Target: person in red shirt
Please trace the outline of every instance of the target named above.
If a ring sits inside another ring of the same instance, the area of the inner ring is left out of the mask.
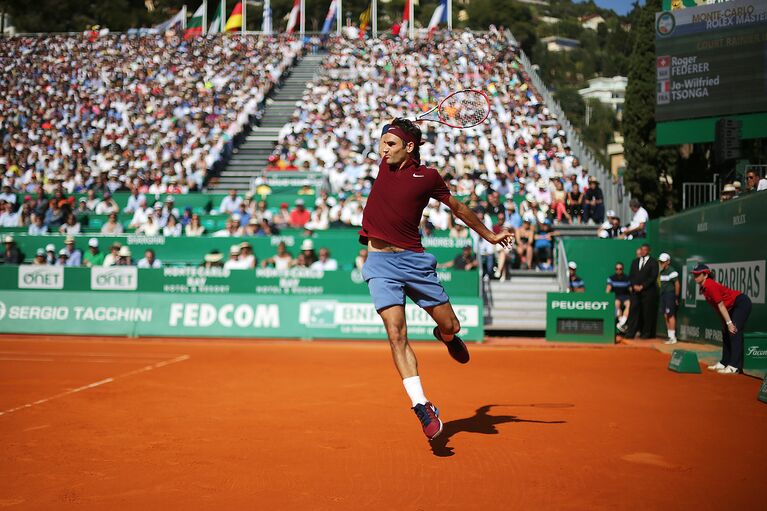
[[[431,441],[442,432],[443,427],[438,410],[425,396],[419,376],[416,357],[408,342],[405,309],[405,302],[408,297],[427,312],[437,324],[432,334],[446,345],[451,356],[460,363],[467,363],[470,357],[465,345],[458,335],[460,324],[435,271],[437,262],[434,256],[425,252],[421,242],[419,226],[424,210],[430,199],[434,198],[449,207],[454,215],[490,243],[511,247],[514,235],[505,229],[495,233],[488,229],[468,207],[454,198],[437,170],[420,164],[419,148],[421,141],[421,131],[414,122],[404,119],[395,119],[383,129],[379,150],[382,159],[363,214],[360,242],[367,246],[368,256],[362,270],[362,276],[367,283],[376,309],[384,323],[395,363],[425,435]]]
[[[304,226],[311,218],[311,213],[305,208],[303,199],[297,199],[295,202],[295,208],[290,214],[290,223],[291,227],[296,228],[300,228]]]
[[[752,307],[752,303],[748,296],[736,290],[731,289],[715,281],[711,270],[706,264],[698,263],[692,271],[694,278],[707,302],[718,312],[723,323],[722,336],[723,344],[722,359],[714,365],[708,367],[709,370],[714,370],[721,374],[736,374],[742,371],[743,361],[743,333]]]

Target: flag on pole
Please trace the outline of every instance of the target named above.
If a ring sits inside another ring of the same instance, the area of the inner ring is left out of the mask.
[[[409,19],[410,5],[410,0],[406,0],[401,24],[395,24],[392,28],[392,32],[394,35],[398,35],[403,38],[407,37],[408,26],[410,21]]]
[[[224,3],[225,2],[221,1],[218,8],[214,14],[214,18],[208,30],[207,34],[219,34],[222,30],[222,21],[225,15]]]
[[[327,34],[329,33],[337,14],[337,7],[336,0],[332,0],[327,13],[322,29],[322,34]]]
[[[264,0],[263,18],[262,25],[262,31],[264,34],[271,35],[272,31],[272,12],[270,4],[270,0]]]
[[[187,28],[182,38],[185,40],[202,35],[203,31],[203,22],[205,10],[207,9],[207,1],[204,0],[200,7],[195,12],[187,23]]]
[[[153,28],[159,32],[164,32],[170,29],[174,29],[176,25],[179,25],[182,30],[186,27],[186,6],[184,5],[180,11],[175,15],[171,18]]]
[[[364,38],[371,19],[371,12],[372,2],[361,14],[359,18],[360,23],[359,30],[359,38]]]
[[[429,33],[431,34],[437,29],[439,24],[447,23],[447,0],[440,0],[440,2],[435,9],[428,26]]]
[[[242,2],[238,2],[234,7],[226,23],[224,31],[226,32],[238,30],[242,29]]]
[[[300,12],[300,0],[294,0],[294,4],[292,9],[290,12],[287,26],[286,31],[288,34],[292,34],[298,24]]]

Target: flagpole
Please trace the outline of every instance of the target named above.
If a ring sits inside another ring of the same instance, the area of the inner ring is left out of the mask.
[[[374,40],[378,37],[377,16],[377,0],[372,0],[371,16],[372,18],[372,36]]]
[[[247,0],[242,0],[242,20],[241,33],[244,34],[246,33],[246,10]]]
[[[409,8],[409,18],[408,35],[411,40],[415,40],[414,23],[414,4],[413,0],[409,0],[408,4]]]
[[[447,26],[448,32],[452,32],[452,0],[447,0]]]
[[[300,0],[299,14],[300,18],[300,36],[302,41],[305,35],[305,0]]]
[[[337,36],[340,37],[342,28],[342,0],[336,0],[336,24]]]
[[[202,34],[204,37],[207,33],[207,0],[203,0],[203,11],[202,30]]]

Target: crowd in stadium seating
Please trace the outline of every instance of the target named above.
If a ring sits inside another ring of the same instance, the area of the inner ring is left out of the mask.
[[[132,189],[151,194],[180,193],[202,189],[208,171],[231,147],[231,139],[247,125],[268,92],[302,49],[300,43],[253,37],[198,38],[185,42],[154,36],[107,35],[94,40],[73,36],[19,37],[1,40],[4,74],[0,84],[0,173],[10,193],[40,194],[40,188],[51,194],[59,184],[66,194],[93,189],[97,194]]]

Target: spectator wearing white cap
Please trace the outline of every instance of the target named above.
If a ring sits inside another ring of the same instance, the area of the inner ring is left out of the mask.
[[[678,272],[671,265],[671,258],[669,254],[664,252],[660,254],[658,258],[660,271],[659,270],[660,290],[660,301],[668,333],[668,339],[664,344],[675,344],[677,341],[675,333],[675,328],[676,320],[675,316],[678,308],[681,288]]]
[[[68,264],[68,254],[67,249],[63,248],[58,251],[58,257],[55,263],[56,266],[72,266]]]
[[[120,243],[116,242],[110,246],[110,252],[104,256],[103,266],[108,267],[117,265],[119,260],[119,252],[122,247]]]
[[[585,285],[583,280],[576,274],[577,268],[577,263],[571,260],[568,264],[568,292],[572,292],[579,293],[585,292]]]
[[[32,264],[35,265],[43,266],[48,264],[46,258],[46,252],[44,248],[38,248],[36,251],[35,257]]]
[[[67,262],[66,266],[73,267],[78,267],[82,265],[82,252],[75,247],[75,239],[72,235],[66,237],[65,242],[65,246],[63,250],[66,250],[67,254]]]
[[[300,247],[301,253],[303,255],[305,266],[309,267],[318,260],[318,258],[314,249],[314,245],[312,239],[304,239]]]
[[[132,266],[133,264],[132,256],[130,248],[127,245],[119,247],[118,256],[117,260],[116,265],[121,266]]]
[[[243,241],[240,245],[240,251],[241,249],[240,258],[243,263],[243,265],[246,269],[255,268],[257,263],[257,259],[255,254],[251,243],[247,241]]]
[[[229,255],[229,259],[224,263],[224,268],[231,270],[238,270],[247,269],[246,263],[247,262],[240,258],[241,254],[241,248],[239,244],[235,244],[230,247]]]
[[[150,248],[145,250],[144,257],[138,261],[136,266],[139,268],[148,269],[154,269],[162,267],[162,261],[156,258],[155,251]]]
[[[102,266],[104,263],[105,256],[99,249],[99,242],[97,238],[90,238],[88,242],[88,251],[84,254],[83,259],[83,265],[87,267]]]
[[[723,186],[720,196],[720,202],[725,202],[731,200],[737,196],[737,190],[732,183],[728,183]]]
[[[599,227],[597,233],[598,237],[603,239],[610,238],[615,238],[619,236],[621,228],[619,218],[614,210],[608,210],[606,214],[606,219]],[[617,220],[617,226],[615,221],[615,220]]]
[[[55,265],[57,260],[56,255],[56,249],[54,244],[48,243],[45,248],[46,256],[46,263],[49,265]]]
[[[632,198],[629,204],[630,208],[634,214],[628,227],[620,237],[623,239],[627,239],[642,238],[646,237],[646,225],[649,220],[649,214],[641,205],[638,199]]]

